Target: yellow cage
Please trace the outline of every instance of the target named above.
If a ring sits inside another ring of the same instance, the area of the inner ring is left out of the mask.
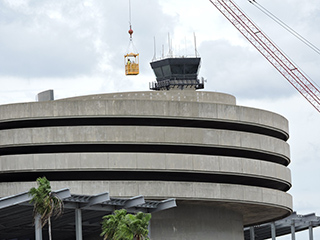
[[[124,55],[125,65],[125,75],[138,75],[139,73],[139,54],[137,53],[131,53]]]

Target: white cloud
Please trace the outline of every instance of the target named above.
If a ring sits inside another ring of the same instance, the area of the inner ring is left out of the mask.
[[[69,4],[55,4],[50,1],[44,1],[38,2],[29,1],[28,4],[10,6],[10,4],[2,6],[12,14],[11,19],[7,24],[1,24],[0,29],[1,35],[6,37],[0,39],[0,66],[0,75],[9,75],[23,77],[60,77],[75,76],[81,74],[91,74],[100,58],[100,54],[94,46],[93,41],[98,36],[95,36],[95,26],[89,26],[88,22],[93,23],[93,17],[86,16],[86,9],[78,7],[77,14]],[[73,10],[68,11],[68,7]]]

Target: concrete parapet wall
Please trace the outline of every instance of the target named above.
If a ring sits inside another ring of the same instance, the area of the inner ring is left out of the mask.
[[[213,94],[211,93],[213,92],[199,91],[196,92],[192,90],[193,91],[159,91],[153,92],[155,91],[141,92],[124,92],[104,94],[92,95],[76,97],[66,99],[62,99],[63,101],[67,100],[70,101],[81,100],[85,101],[96,100],[103,100],[118,99],[125,100],[123,99],[138,100],[150,100],[155,101],[160,100],[171,101],[200,102],[217,103],[235,105],[236,103],[236,98],[229,94],[215,92],[217,93]]]
[[[119,99],[93,100],[87,101],[78,99],[80,100],[67,101],[57,100],[59,101],[14,104],[4,105],[0,106],[0,123],[2,122],[22,120],[56,118],[64,118],[93,116],[100,117],[104,116],[113,117],[117,116],[136,117],[156,117],[192,119],[199,120],[216,120],[239,123],[258,126],[262,126],[280,131],[284,134],[288,134],[288,121],[283,117],[274,113],[262,110],[239,106],[204,102],[172,101],[167,101],[159,100],[155,101],[149,100]]]
[[[71,171],[80,169],[84,171],[100,170],[105,171],[116,171],[120,170],[145,171],[149,170],[166,172],[170,171],[175,172],[189,172],[208,173],[231,174],[250,176],[258,178],[272,179],[285,182],[291,184],[291,178],[290,169],[281,165],[264,161],[260,161],[243,158],[237,158],[218,156],[175,154],[144,153],[59,153],[57,154],[34,154],[22,155],[2,156],[0,163],[0,171],[3,173],[38,170],[36,171]]]
[[[100,143],[109,144],[123,143],[132,144],[154,144],[206,146],[210,147],[214,146],[218,147],[243,149],[259,151],[281,156],[289,162],[289,147],[287,143],[281,140],[274,138],[257,134],[211,129],[199,129],[170,127],[126,126],[77,126],[75,127],[55,127],[39,128],[13,129],[0,131],[0,143],[1,147],[7,147],[35,145],[60,144],[102,144]]]

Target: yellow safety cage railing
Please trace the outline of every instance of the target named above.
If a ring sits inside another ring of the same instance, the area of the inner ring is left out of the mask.
[[[129,53],[125,55],[124,54],[125,68],[125,75],[138,75],[139,73],[139,54],[137,53]]]

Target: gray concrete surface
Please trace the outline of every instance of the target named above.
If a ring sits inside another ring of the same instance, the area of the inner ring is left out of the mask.
[[[37,102],[16,104],[0,105],[0,122],[5,121],[21,120],[26,119],[39,119],[57,117],[72,117],[76,116],[80,117],[89,116],[118,116],[143,117],[147,116],[152,117],[164,117],[169,118],[176,117],[184,119],[209,120],[223,120],[229,122],[235,122],[277,129],[282,132],[288,133],[288,122],[283,116],[270,112],[262,110],[234,105],[229,102],[226,104],[220,104],[213,100],[212,102],[188,101],[189,97],[182,101],[160,99],[136,99],[134,94],[130,95],[132,99],[121,99],[118,94],[112,99],[113,94],[101,95],[101,101],[97,96],[91,100],[86,100],[90,97],[81,97],[62,100],[58,100],[51,102]],[[217,94],[222,96],[225,94],[205,92],[214,96]],[[149,92],[142,93],[140,95],[148,96]]]
[[[284,141],[274,138],[257,134],[211,129],[200,129],[168,127],[130,126],[76,126],[72,127],[59,127],[31,128],[2,130],[0,133],[0,146],[7,147],[27,145],[60,144],[100,143],[125,143],[173,144],[184,145],[188,144],[200,146],[211,146],[231,148],[254,149],[255,151],[266,152],[277,155],[281,155],[289,161],[289,145]]]
[[[243,239],[242,227],[266,222],[284,217],[292,212],[292,197],[279,186],[291,187],[291,174],[287,166],[290,162],[290,148],[286,141],[288,137],[288,122],[284,117],[274,113],[249,107],[237,106],[235,97],[228,94],[210,92],[178,91],[164,92],[136,92],[104,94],[78,97],[47,102],[37,102],[0,105],[0,180],[0,195],[7,196],[26,191],[36,184],[33,180],[19,179],[20,174],[25,177],[41,174],[65,174],[74,178],[67,180],[51,180],[53,189],[70,188],[71,192],[82,194],[96,194],[107,191],[114,197],[128,197],[144,195],[146,199],[154,199],[177,198],[178,208],[153,215],[151,231],[153,240],[162,239]],[[106,125],[96,124],[93,120],[91,126],[73,126],[74,119],[90,119],[120,118],[128,120],[125,125],[117,124]],[[157,152],[144,152],[142,146],[172,146],[171,150],[180,147],[199,149],[203,148],[210,149],[203,153],[183,152],[169,152],[164,149]],[[216,176],[207,181],[194,178],[187,181],[168,180],[168,174],[199,174],[194,176]],[[124,149],[113,152],[94,151],[90,147],[98,144],[104,146],[116,146],[122,143]],[[162,126],[154,125],[152,119],[170,119],[182,123],[178,126]],[[125,174],[148,173],[151,178],[140,180],[127,180]],[[72,152],[55,152],[61,146],[79,146],[89,146],[86,151],[73,147]],[[185,126],[185,120],[191,120],[195,122],[210,122],[212,127],[195,127],[191,124]],[[46,121],[65,119],[64,125],[45,126]],[[91,179],[81,179],[76,173],[86,172],[93,175]],[[108,179],[108,173],[118,173],[117,181]],[[136,119],[148,119],[148,124],[135,124]],[[97,172],[105,172],[106,176],[102,179],[95,179]],[[44,153],[37,152],[42,146],[51,149]],[[241,130],[228,128],[230,122],[234,126],[242,126]],[[152,174],[157,174],[163,177],[158,180],[152,180]],[[240,184],[236,179],[251,179]],[[130,146],[137,146],[133,152],[128,151]],[[214,128],[219,123],[222,128]],[[23,125],[26,121],[32,125]],[[238,156],[240,150],[243,156]],[[227,176],[229,182],[224,182]],[[251,131],[258,128],[258,132]]]
[[[242,215],[238,213],[222,207],[194,204],[187,204],[183,202],[178,202],[178,208],[173,209],[170,211],[164,211],[153,214],[150,231],[151,231],[151,239],[182,240],[206,239],[207,240],[238,240],[243,239]],[[179,220],[184,218],[184,221]]]
[[[292,199],[289,194],[281,191],[265,188],[246,186],[231,184],[199,183],[193,182],[176,182],[154,181],[59,181],[51,181],[53,189],[63,189],[67,183],[69,190],[76,194],[95,194],[107,191],[114,193],[114,197],[119,197],[128,198],[133,196],[142,195],[147,199],[154,199],[159,200],[169,198],[175,198],[179,200],[189,201],[194,204],[193,202],[199,205],[218,206],[222,206],[231,210],[242,214],[243,218],[243,225],[250,225],[254,223],[260,223],[265,222],[272,218],[278,219],[289,213],[292,206]],[[9,193],[20,192],[35,186],[35,182],[22,182],[18,183],[0,183],[0,187],[1,191]]]
[[[243,158],[238,158],[218,156],[193,155],[179,154],[143,153],[58,153],[56,154],[32,154],[5,156],[1,156],[0,167],[1,173],[10,173],[24,171],[66,171],[70,170],[97,171],[116,171],[120,170],[127,171],[147,171],[151,170],[161,172],[183,172],[204,173],[211,174],[215,173],[220,174],[238,174],[254,177],[257,179],[262,178],[285,182],[290,185],[291,179],[290,169],[279,164]]]

